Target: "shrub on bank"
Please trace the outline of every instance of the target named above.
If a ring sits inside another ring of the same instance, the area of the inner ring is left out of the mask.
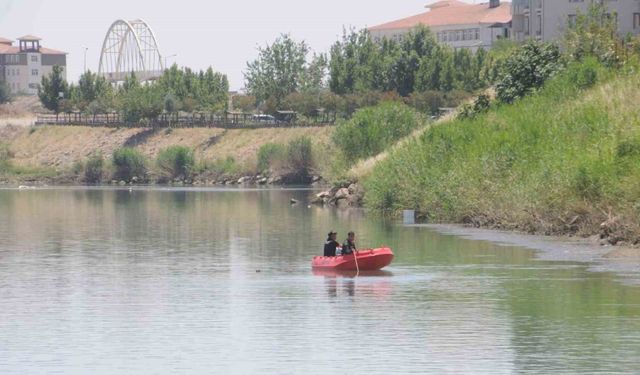
[[[13,154],[7,144],[0,143],[0,172],[5,172],[11,169],[11,159],[13,158]]]
[[[232,156],[222,159],[218,159],[206,161],[201,161],[196,168],[197,172],[201,174],[207,174],[211,175],[216,178],[231,178],[235,177],[243,171],[241,167]]]
[[[417,112],[403,104],[394,102],[386,102],[374,107],[365,108],[358,111],[351,120],[339,122],[333,136],[333,140],[340,148],[345,157],[352,162],[368,157],[379,154],[398,140],[408,135],[415,129],[421,126],[424,122]]]
[[[104,171],[104,159],[101,153],[97,152],[90,156],[84,165],[84,179],[85,183],[92,184],[98,184],[102,182],[103,175]]]
[[[127,147],[115,150],[112,157],[112,161],[114,168],[114,178],[121,181],[130,182],[135,178],[141,181],[146,179],[147,171],[145,160],[142,154],[133,148],[125,148]]]
[[[0,82],[0,104],[5,104],[11,102],[13,99],[9,85],[4,81]]]
[[[312,141],[307,137],[299,137],[301,138],[296,138],[290,141],[287,146],[287,158],[286,160],[289,171],[293,174],[298,176],[302,179],[304,179],[310,175],[310,173],[314,166],[314,160],[312,146]]]
[[[303,182],[307,180],[315,166],[315,161],[311,139],[307,137],[300,137],[291,140],[287,145],[271,143],[264,144],[259,150],[257,156],[257,164],[258,170],[262,172],[271,169],[276,170],[276,173],[282,173],[290,176],[293,181]]]
[[[273,164],[277,161],[281,162],[286,154],[286,149],[284,145],[273,143],[266,143],[259,148],[257,155],[257,165],[258,171],[264,172],[275,165]]]
[[[514,50],[506,59],[503,63],[496,88],[496,93],[498,100],[504,103],[511,103],[519,99],[524,97],[542,86],[547,80],[555,75],[561,69],[561,55],[558,46],[553,44],[534,41],[529,41],[521,47]]]
[[[163,181],[176,179],[186,179],[190,178],[192,172],[195,164],[195,159],[193,151],[187,147],[183,146],[174,146],[161,150],[158,155],[156,162],[159,170],[160,176]]]

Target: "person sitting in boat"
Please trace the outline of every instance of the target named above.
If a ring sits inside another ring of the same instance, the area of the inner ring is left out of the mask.
[[[342,249],[342,253],[343,255],[347,255],[351,254],[355,251],[357,251],[355,241],[355,233],[353,232],[349,232],[347,238],[343,244]]]
[[[328,238],[324,246],[324,256],[327,257],[335,257],[338,250],[339,250],[340,246],[336,239],[337,237],[337,233],[331,230],[328,234]]]

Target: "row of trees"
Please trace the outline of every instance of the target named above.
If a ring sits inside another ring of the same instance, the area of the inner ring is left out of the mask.
[[[134,122],[144,119],[155,118],[163,112],[173,113],[181,110],[189,112],[198,111],[216,112],[227,109],[229,85],[226,75],[215,72],[210,68],[205,71],[195,72],[188,68],[179,68],[175,65],[168,69],[157,81],[140,83],[133,72],[121,85],[113,86],[102,77],[89,71],[83,74],[76,85],[68,84],[63,77],[62,68],[55,66],[50,76],[43,77],[39,93],[39,98],[44,106],[55,113],[77,111],[90,114],[106,113],[115,111],[123,113],[126,120]]]
[[[237,106],[245,111],[252,106],[264,111],[269,111],[278,106],[293,108],[292,102],[310,104],[327,108],[326,101],[340,102],[327,93],[341,97],[343,101],[355,101],[350,96],[372,96],[372,93],[394,93],[406,99],[416,93],[461,91],[472,92],[485,87],[496,77],[495,63],[504,48],[498,48],[495,53],[480,49],[475,54],[467,49],[455,50],[439,43],[428,29],[420,26],[408,34],[400,41],[385,39],[379,43],[373,41],[367,30],[358,31],[345,31],[341,39],[332,46],[328,56],[311,53],[306,43],[293,40],[289,35],[282,35],[272,44],[260,49],[258,59],[248,63],[245,73],[246,86],[249,96],[237,98]]]
[[[439,43],[431,32],[423,27],[418,27],[398,42],[390,39],[384,39],[379,43],[374,42],[367,31],[344,33],[343,38],[332,46],[330,55],[329,74],[330,90],[337,94],[372,91],[396,91],[402,96],[407,96],[416,91],[449,91],[456,89],[472,91],[486,86],[485,66],[487,62],[487,54],[483,48],[474,54],[468,49],[455,50]]]
[[[387,39],[377,42],[373,40],[368,31],[345,30],[341,39],[335,42],[327,56],[311,54],[305,43],[292,40],[288,35],[281,36],[272,44],[260,49],[258,58],[248,64],[245,75],[249,96],[236,99],[241,109],[250,110],[252,105],[259,110],[269,112],[279,105],[304,113],[319,107],[340,112],[348,116],[357,108],[376,104],[381,100],[398,100],[398,96],[406,103],[424,112],[433,112],[439,106],[455,106],[461,102],[454,100],[467,97],[491,85],[496,85],[500,102],[510,102],[523,96],[532,88],[538,87],[562,65],[559,48],[560,44],[568,57],[578,60],[584,56],[597,56],[598,60],[607,65],[619,64],[623,55],[634,49],[640,50],[640,39],[627,38],[623,42],[617,35],[617,22],[604,4],[592,4],[587,12],[579,14],[572,21],[564,38],[557,44],[544,44],[528,43],[523,49],[508,40],[500,41],[488,52],[481,48],[475,54],[468,49],[454,49],[439,43],[432,32],[423,27],[418,27],[398,41]]]

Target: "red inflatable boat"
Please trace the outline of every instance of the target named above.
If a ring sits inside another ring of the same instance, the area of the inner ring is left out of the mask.
[[[349,255],[330,257],[317,256],[313,258],[312,263],[313,269],[328,269],[346,271],[354,271],[358,269],[361,271],[372,271],[379,270],[387,266],[392,262],[394,255],[390,248],[380,248],[378,249],[360,250],[356,252],[357,256],[357,268],[356,265],[356,259],[353,255]]]

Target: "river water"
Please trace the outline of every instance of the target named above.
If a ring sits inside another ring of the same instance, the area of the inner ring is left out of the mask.
[[[640,288],[625,282],[625,276],[602,272],[588,272],[588,264],[537,260],[534,251],[440,234],[428,228],[405,227],[358,211],[341,211],[307,206],[308,191],[293,190],[105,189],[64,188],[21,191],[0,189],[0,373],[5,374],[144,374],[167,373],[242,374],[382,374],[401,373],[461,374],[640,373]],[[357,232],[359,246],[391,245],[397,255],[385,274],[354,278],[312,274],[309,259],[320,252],[327,231],[337,230],[341,239],[349,229]],[[293,206],[288,202],[293,196],[301,202]]]

